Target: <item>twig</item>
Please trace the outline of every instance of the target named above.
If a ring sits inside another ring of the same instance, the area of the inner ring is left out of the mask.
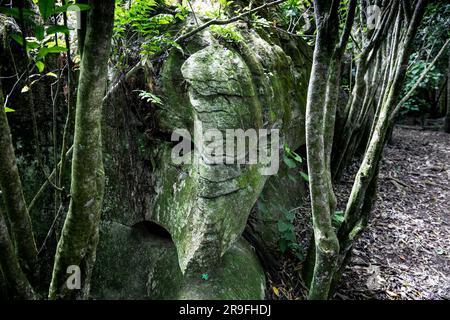
[[[28,211],[31,211],[34,206],[39,199],[43,194],[45,190],[50,184],[51,179],[53,179],[56,173],[56,171],[57,169],[55,168],[48,177],[36,194],[28,206]],[[73,146],[72,145],[66,153],[66,157],[67,157],[71,154],[73,150]],[[59,168],[61,165],[61,160],[56,167]]]
[[[395,178],[391,176],[388,176],[387,179],[392,180],[392,181],[397,183],[398,184],[407,188],[408,188],[412,189],[410,188],[412,187],[398,179]]]
[[[108,90],[104,98],[103,97],[103,102],[105,102],[119,87],[124,81],[126,81],[144,67],[142,61],[140,61],[130,69],[127,73],[123,73],[117,80],[113,86]]]
[[[197,25],[197,26],[199,25],[198,20],[196,16],[195,12],[193,8],[190,0],[188,0],[188,4],[193,14],[195,22]]]
[[[37,254],[39,256],[45,247],[48,240],[53,233],[53,231],[60,216],[63,208],[63,205],[61,204],[55,216],[48,232]]]
[[[63,187],[63,180],[65,168],[66,159],[66,155],[69,139],[69,133],[72,129],[73,115],[74,108],[72,105],[73,102],[72,97],[72,82],[74,78],[73,73],[73,64],[70,49],[70,38],[69,34],[65,34],[65,41],[67,49],[67,64],[68,68],[67,89],[67,94],[66,98],[67,102],[67,112],[66,119],[63,131],[63,136],[61,145],[60,156],[60,165],[59,172],[60,173],[56,172],[57,182],[57,186]],[[68,19],[67,14],[65,11],[63,14],[63,20],[64,26],[68,26]],[[62,203],[62,193],[58,193],[58,198],[56,198],[57,202]],[[66,0],[62,0],[63,5],[66,5]]]
[[[10,92],[6,96],[3,107],[5,108],[9,98],[12,94],[15,89],[15,88],[25,74],[27,72],[24,72],[18,79],[14,84]]]

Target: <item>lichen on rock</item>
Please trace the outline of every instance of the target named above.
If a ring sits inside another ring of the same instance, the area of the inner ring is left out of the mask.
[[[151,285],[146,292],[141,288],[135,292],[141,297],[176,298],[209,298],[250,299],[263,298],[264,276],[259,262],[249,245],[241,237],[250,214],[258,198],[265,188],[267,180],[277,179],[261,174],[262,164],[211,164],[201,152],[192,152],[191,162],[180,165],[172,162],[171,153],[174,142],[160,140],[153,154],[151,173],[152,191],[140,197],[140,203],[144,203],[143,216],[127,212],[130,222],[114,216],[114,206],[109,209],[108,219],[130,226],[141,219],[154,222],[166,229],[171,235],[170,251],[158,254],[157,242],[148,237],[140,255],[143,259],[156,260],[155,264],[144,263],[146,269],[151,275]],[[224,135],[227,129],[280,129],[280,155],[283,151],[282,147],[286,142],[294,150],[304,142],[304,116],[310,59],[301,52],[309,49],[298,39],[284,38],[269,29],[250,30],[245,23],[236,23],[232,30],[240,35],[236,41],[229,41],[216,36],[211,30],[207,29],[191,38],[182,52],[173,48],[160,67],[157,82],[157,90],[164,98],[164,104],[155,113],[157,125],[162,134],[169,135],[177,129],[185,129],[190,133],[195,147],[196,135],[210,129],[216,129]],[[233,273],[242,272],[246,265],[255,275],[242,278]],[[202,282],[198,275],[206,273],[211,275],[211,281]],[[240,286],[252,288],[250,293],[238,288],[238,281],[246,282]],[[259,230],[266,228],[264,220],[258,220]],[[103,240],[104,248],[108,248],[108,241],[114,241],[111,237]],[[202,291],[204,286],[215,287],[212,291]],[[119,201],[120,212],[124,212],[123,201]],[[100,256],[98,261],[109,260],[108,256]],[[276,242],[276,236],[268,241]],[[98,274],[104,274],[101,266]],[[288,179],[282,175],[278,180]],[[281,187],[287,184],[277,182]],[[270,224],[271,232],[276,232]],[[98,281],[104,287],[103,281]]]
[[[91,295],[93,299],[215,299],[219,300],[242,299],[256,300],[264,298],[265,288],[265,275],[252,248],[245,240],[241,239],[233,245],[221,260],[220,267],[183,276],[177,262],[177,255],[175,247],[170,239],[162,238],[148,233],[142,225],[131,227],[112,222],[104,222],[101,226],[101,233],[96,266],[94,271]]]

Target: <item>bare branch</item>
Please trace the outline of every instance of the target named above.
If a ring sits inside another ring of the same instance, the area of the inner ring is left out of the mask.
[[[55,177],[56,171],[56,167],[51,173],[35,195],[32,200],[28,206],[28,211],[31,211],[34,207],[36,203],[40,198],[43,194],[47,187],[51,185],[49,181]],[[73,146],[71,146],[66,153],[66,157],[70,156],[73,150]],[[58,170],[61,166],[61,161],[60,161],[57,166]]]

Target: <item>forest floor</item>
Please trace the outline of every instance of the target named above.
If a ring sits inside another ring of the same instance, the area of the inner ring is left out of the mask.
[[[450,299],[450,135],[442,132],[414,130],[396,127],[391,142],[386,146],[380,171],[377,198],[368,227],[355,244],[352,258],[343,275],[340,286],[335,294],[334,299],[381,299],[385,300],[412,299]],[[280,282],[270,284],[276,287],[273,299],[303,299],[305,294],[304,285],[293,275],[299,268],[298,264],[288,259],[283,264]],[[342,183],[335,190],[338,199],[346,200],[351,188],[357,164],[344,175]],[[339,208],[346,204],[340,203]]]
[[[450,135],[442,132],[425,131],[396,128],[392,140],[385,149],[379,178],[377,199],[369,226],[356,243],[353,257],[343,276],[340,287],[336,295],[336,299],[450,299]],[[351,186],[351,177],[345,177],[342,193],[347,193]]]

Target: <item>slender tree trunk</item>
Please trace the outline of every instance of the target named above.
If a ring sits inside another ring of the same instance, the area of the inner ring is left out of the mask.
[[[363,205],[361,210],[362,212],[360,219],[355,224],[355,226],[351,233],[346,240],[346,242],[342,242],[340,256],[339,254],[338,269],[334,276],[333,282],[332,289],[335,289],[341,278],[347,264],[350,260],[351,256],[351,250],[353,246],[354,241],[362,232],[366,228],[369,221],[370,214],[372,210],[373,205],[376,199],[378,179],[379,165],[378,163],[374,176],[370,182],[368,186],[366,196],[364,200]]]
[[[329,176],[325,174],[327,160],[325,154],[325,127],[327,126],[325,118],[326,111],[325,109],[327,89],[325,85],[328,81],[331,67],[330,63],[337,43],[336,31],[338,32],[338,20],[336,3],[331,4],[327,1],[314,1],[317,30],[316,43],[314,52],[313,63],[308,91],[306,118],[306,137],[308,168],[315,249],[315,260],[309,294],[309,299],[327,299],[339,249],[337,238],[331,223],[330,192],[331,181],[328,181]],[[335,33],[329,33],[331,29]]]
[[[2,273],[7,285],[8,290],[12,291],[12,296],[21,299],[35,299],[35,294],[28,280],[22,270],[20,266],[11,241],[5,219],[2,211],[0,207],[0,264]]]
[[[76,109],[74,147],[72,165],[71,200],[68,214],[58,244],[49,296],[50,299],[61,298],[88,298],[90,277],[95,259],[95,253],[98,240],[98,232],[104,188],[104,172],[102,158],[101,125],[102,103],[106,88],[107,66],[111,40],[114,10],[114,0],[90,0],[91,8],[88,15],[87,28],[82,58]],[[78,266],[81,272],[82,291],[70,290],[65,283],[68,277],[66,273],[69,266]]]
[[[376,31],[368,32],[367,44],[362,51],[358,58],[356,71],[355,84],[350,98],[345,109],[343,119],[336,129],[336,139],[333,147],[332,176],[334,181],[339,180],[343,170],[352,154],[352,147],[351,142],[355,139],[352,139],[356,128],[361,125],[360,119],[366,112],[368,107],[367,102],[370,96],[370,90],[367,79],[368,77],[367,73],[374,68],[372,64],[376,64],[376,59],[382,43],[390,31],[391,25],[400,9],[398,2],[392,2],[383,17],[379,27]],[[367,3],[361,3],[361,11],[369,4]]]
[[[316,42],[313,60],[313,64],[308,91],[306,118],[306,139],[310,188],[312,217],[314,232],[314,242],[310,248],[303,272],[306,281],[310,288],[308,299],[327,299],[336,265],[339,249],[337,237],[331,222],[331,217],[335,210],[336,200],[332,185],[331,170],[331,155],[336,117],[337,102],[339,94],[342,58],[347,45],[354,19],[357,0],[350,0],[346,21],[342,35],[339,40],[339,17],[338,12],[339,2],[315,1],[314,6],[317,30]]]
[[[446,112],[444,128],[445,132],[450,133],[450,49],[449,51],[448,56],[449,62],[448,60],[448,65],[447,84],[447,89]]]
[[[83,56],[85,40],[86,39],[87,25],[87,12],[85,11],[81,11],[80,14],[79,28],[77,31],[78,46],[77,47],[78,52],[81,57]],[[88,4],[88,0],[80,0],[76,2],[78,3],[83,4]]]
[[[338,234],[341,246],[340,256],[345,257],[350,249],[355,235],[360,233],[360,221],[364,221],[366,213],[364,209],[372,182],[377,174],[379,162],[381,158],[383,149],[395,116],[394,112],[400,93],[406,73],[409,55],[413,40],[417,32],[418,27],[422,19],[427,1],[425,0],[419,0],[415,8],[414,13],[403,37],[399,41],[401,42],[390,47],[392,48],[399,47],[398,54],[393,54],[391,65],[393,69],[391,81],[388,82],[386,91],[382,101],[381,108],[372,133],[369,144],[355,179],[345,212],[344,221],[340,229]],[[399,19],[404,18],[400,14]]]
[[[11,226],[11,234],[21,267],[32,282],[36,281],[38,272],[37,255],[37,251],[30,217],[27,209],[13,147],[10,130],[3,103],[0,107],[0,186],[7,213]],[[1,96],[0,101],[4,101]]]

